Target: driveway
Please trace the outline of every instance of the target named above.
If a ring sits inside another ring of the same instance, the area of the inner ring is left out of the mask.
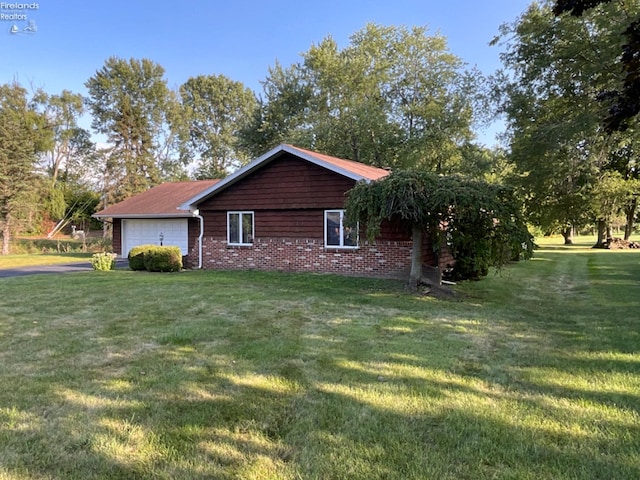
[[[84,271],[91,271],[92,267],[90,262],[79,262],[75,263],[49,265],[29,266],[16,268],[0,269],[0,278],[49,273],[64,273]],[[128,259],[116,259],[116,268],[128,268]]]

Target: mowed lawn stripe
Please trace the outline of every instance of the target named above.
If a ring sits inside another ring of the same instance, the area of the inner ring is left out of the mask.
[[[121,271],[0,279],[0,479],[117,478],[342,478],[347,479],[500,478],[640,478],[638,310],[639,256],[626,252],[543,251],[530,262],[515,264],[483,280],[457,285],[460,296],[450,301],[409,295],[399,282],[314,275],[249,272],[190,272],[167,274]]]

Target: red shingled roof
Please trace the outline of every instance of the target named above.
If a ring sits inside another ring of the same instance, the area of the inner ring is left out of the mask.
[[[112,217],[121,218],[170,217],[191,216],[190,211],[177,209],[181,204],[220,181],[219,179],[211,180],[176,182],[164,183],[109,207],[96,213],[93,217],[104,218]]]
[[[308,150],[288,144],[284,144],[292,149],[308,156],[313,157],[320,161],[325,162],[339,168],[369,180],[373,181],[387,176],[389,172],[381,168],[371,166],[355,161],[338,158]]]

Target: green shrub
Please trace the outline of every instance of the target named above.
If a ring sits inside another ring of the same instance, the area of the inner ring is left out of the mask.
[[[115,268],[116,260],[115,262],[116,255],[111,253],[103,252],[101,253],[94,253],[91,259],[91,264],[94,270],[101,271],[105,271],[114,270]]]
[[[176,272],[182,270],[182,255],[179,247],[171,246],[159,246],[149,250],[144,255],[144,264],[147,271],[154,272]]]
[[[141,245],[131,249],[128,256],[129,261],[129,265],[132,270],[145,270],[155,272],[172,272],[179,271],[183,268],[182,259],[182,255],[179,247],[171,246]]]
[[[148,251],[157,247],[154,245],[148,244],[134,247],[129,251],[128,257],[129,263],[129,267],[133,270],[137,271],[146,270],[144,258]]]

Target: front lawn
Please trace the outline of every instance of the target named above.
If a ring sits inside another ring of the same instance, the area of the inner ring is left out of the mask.
[[[538,252],[534,260],[510,267],[481,281],[456,286],[461,295],[456,301],[410,296],[399,283],[328,276],[246,272],[185,272],[170,275],[125,271],[73,273],[0,279],[0,479],[208,478],[227,479],[640,479],[640,252],[548,250]]]

